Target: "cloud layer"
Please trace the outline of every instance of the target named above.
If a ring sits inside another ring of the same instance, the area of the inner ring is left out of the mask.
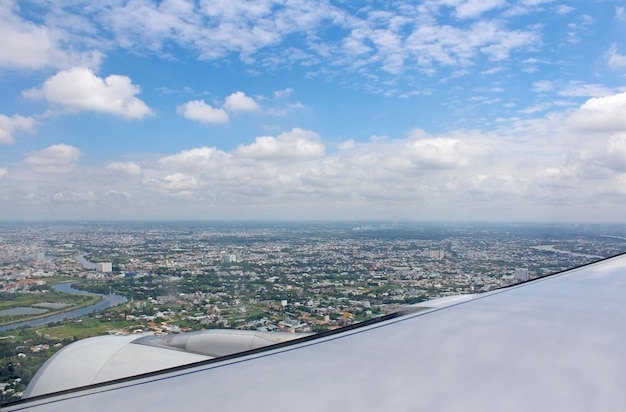
[[[331,145],[313,131],[296,128],[273,136],[259,136],[252,143],[227,151],[205,146],[151,159],[112,162],[102,166],[80,164],[80,150],[68,145],[56,145],[28,154],[23,161],[21,179],[16,179],[11,168],[3,168],[2,187],[20,183],[31,191],[19,202],[27,210],[29,203],[43,204],[63,201],[66,205],[97,201],[137,213],[138,218],[148,203],[153,210],[173,214],[183,200],[187,217],[243,218],[250,213],[260,213],[273,218],[370,218],[388,213],[390,217],[420,219],[455,216],[459,219],[503,219],[515,212],[531,220],[551,218],[561,220],[584,218],[588,197],[595,198],[602,209],[621,206],[626,178],[626,124],[616,122],[615,110],[624,95],[616,95],[590,99],[578,109],[555,115],[535,119],[524,127],[489,133],[460,130],[435,136],[417,129],[402,139],[376,138],[364,143],[350,141]],[[24,178],[28,173],[45,175],[54,192],[29,183]],[[545,143],[536,147],[534,156],[520,158],[519,153],[528,151],[526,142],[530,129],[534,138]],[[576,123],[591,110],[594,114],[591,123]],[[585,132],[594,129],[592,137]]]

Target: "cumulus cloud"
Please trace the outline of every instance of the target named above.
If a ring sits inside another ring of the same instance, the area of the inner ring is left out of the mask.
[[[37,121],[31,117],[25,117],[18,115],[14,115],[10,117],[0,114],[0,144],[11,144],[14,140],[14,133],[18,130],[22,130],[29,133],[33,133],[37,125]]]
[[[247,96],[241,91],[238,91],[226,97],[224,107],[229,111],[233,112],[254,111],[259,110],[260,107],[256,101],[252,98]]]
[[[410,161],[413,166],[425,169],[440,169],[472,166],[476,161],[484,159],[493,154],[494,149],[487,145],[469,144],[459,139],[444,137],[411,140],[406,143],[403,153],[406,159]]]
[[[36,173],[55,174],[60,174],[70,172],[75,166],[77,161],[81,154],[80,150],[72,146],[63,144],[57,144],[40,151],[31,152],[23,162],[32,168]]]
[[[142,170],[140,166],[130,160],[129,162],[114,162],[107,165],[105,169],[115,172],[117,172],[131,176],[138,176],[142,175]]]
[[[60,72],[46,80],[40,89],[29,89],[23,93],[25,97],[36,99],[43,99],[70,111],[93,111],[113,114],[130,119],[139,119],[152,114],[152,110],[141,100],[135,96],[141,91],[138,86],[134,85],[129,77],[120,75],[110,75],[103,79],[94,74],[90,69],[82,67],[75,67]]]
[[[163,186],[167,189],[176,191],[193,189],[197,188],[199,184],[196,178],[192,176],[186,174],[180,173],[176,173],[166,176],[162,179],[164,183]]]
[[[178,106],[177,113],[188,119],[202,122],[203,123],[212,123],[216,124],[227,123],[229,120],[229,113],[260,111],[261,107],[253,98],[246,96],[244,92],[238,91],[226,97],[223,108],[214,107],[204,102],[204,100],[194,100]],[[270,111],[271,114],[277,114]]]
[[[585,103],[576,111],[571,114],[567,120],[566,124],[570,130],[583,132],[588,131],[610,132],[626,130],[626,116],[623,115],[626,113],[626,93],[619,93],[611,96],[592,98]]]
[[[286,159],[300,160],[317,158],[322,157],[325,153],[325,147],[315,132],[295,128],[290,131],[282,133],[276,137],[270,136],[263,136],[255,138],[255,142],[249,145],[240,145],[233,153],[238,156],[243,157],[269,160]]]
[[[626,175],[626,133],[619,133],[611,135],[600,135],[593,139],[583,141],[576,145],[569,148],[563,165],[560,169],[561,179],[559,180],[567,182],[573,187],[580,187],[586,181],[590,181],[597,186],[589,190],[598,191],[602,186],[606,187],[609,181],[619,175]]]
[[[342,142],[340,151],[327,154],[321,138],[315,132],[299,129],[295,129],[275,136],[259,136],[252,144],[240,146],[229,153],[210,147],[200,147],[161,158],[147,174],[151,177],[144,183],[149,190],[193,201],[233,205],[243,202],[252,205],[263,199],[263,204],[272,205],[276,202],[304,202],[308,199],[325,198],[346,201],[365,199],[376,201],[396,201],[453,191],[463,184],[454,180],[465,174],[465,170],[492,163],[494,149],[473,138],[437,136],[414,132],[410,138],[393,140],[386,138],[374,139],[368,143]],[[446,169],[445,178],[437,174]]]
[[[522,182],[520,179],[510,175],[488,175],[478,174],[470,177],[469,181],[471,194],[474,196],[486,195],[489,199],[494,193],[498,193],[501,197],[511,194],[523,193],[524,189]]]
[[[626,133],[612,136],[611,137],[608,142],[605,155],[606,157],[606,166],[615,171],[622,172],[626,172]]]
[[[183,170],[204,171],[212,168],[228,159],[229,155],[224,152],[219,150],[214,147],[201,147],[188,150],[184,150],[177,154],[164,157],[158,161],[158,163],[168,169]]]
[[[205,103],[204,100],[193,100],[177,107],[177,113],[188,119],[199,121],[203,123],[212,123],[216,124],[227,123],[229,119],[228,113],[222,109],[212,107],[211,105]]]

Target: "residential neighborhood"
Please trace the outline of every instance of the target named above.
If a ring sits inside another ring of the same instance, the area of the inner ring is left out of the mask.
[[[0,380],[4,401],[18,398],[38,366],[56,350],[75,340],[100,334],[168,334],[215,328],[233,328],[265,331],[316,332],[334,329],[388,313],[401,307],[439,297],[482,292],[504,287],[624,252],[626,227],[602,225],[522,225],[343,223],[116,223],[4,224],[0,237],[0,285],[3,297],[0,312],[0,343],[3,357],[0,363]]]

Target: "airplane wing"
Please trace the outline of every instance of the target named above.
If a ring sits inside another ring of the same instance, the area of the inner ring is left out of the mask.
[[[192,410],[247,411],[260,410],[283,411],[403,411],[407,410],[468,411],[623,411],[626,405],[626,254],[511,287],[482,294],[419,304],[404,312],[336,331],[302,338],[153,373],[30,398],[5,406],[6,411],[75,411],[145,410],[149,411]]]

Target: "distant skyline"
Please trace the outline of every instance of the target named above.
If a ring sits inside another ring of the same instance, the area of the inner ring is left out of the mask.
[[[528,221],[608,222],[626,220],[626,7],[622,1],[464,0],[421,1],[225,0],[129,0],[44,2],[0,0],[0,220],[227,220]]]

